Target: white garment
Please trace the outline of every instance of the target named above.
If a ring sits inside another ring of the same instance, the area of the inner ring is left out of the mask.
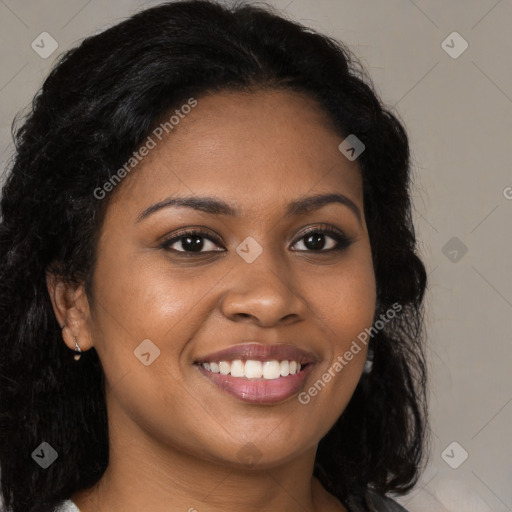
[[[80,512],[79,508],[77,507],[71,499],[64,501],[59,507],[55,508],[55,512]]]

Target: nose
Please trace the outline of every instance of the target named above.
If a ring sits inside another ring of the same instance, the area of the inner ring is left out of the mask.
[[[293,323],[304,319],[307,310],[306,301],[299,293],[297,280],[289,268],[284,265],[277,265],[276,260],[270,252],[264,251],[255,262],[249,263],[242,261],[231,275],[227,291],[223,294],[221,308],[225,317],[238,322],[243,321],[265,327],[286,323]]]

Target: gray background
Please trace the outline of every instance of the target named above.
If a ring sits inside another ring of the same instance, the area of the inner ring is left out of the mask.
[[[431,0],[362,0],[272,0],[272,4],[303,23],[348,43],[366,66],[382,99],[402,118],[410,136],[414,168],[414,215],[422,253],[428,267],[430,287],[427,299],[427,315],[432,441],[431,459],[416,490],[399,500],[412,512],[435,511],[479,512],[512,510],[510,430],[512,422],[512,389],[510,340],[512,308],[511,242],[512,180],[509,149],[512,130],[512,4],[510,0],[455,1]],[[107,27],[141,8],[161,2],[78,0],[4,0],[0,2],[0,164],[3,171],[13,151],[9,127],[16,112],[28,105],[57,55],[86,36]],[[30,46],[42,32],[47,32],[58,42],[58,49],[44,60]],[[451,35],[455,30],[464,39]],[[467,41],[468,48],[458,56]],[[461,465],[465,451],[469,455]]]

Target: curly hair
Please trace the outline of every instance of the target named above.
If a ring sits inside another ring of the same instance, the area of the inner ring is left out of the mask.
[[[14,512],[45,511],[77,491],[94,485],[108,466],[108,428],[102,364],[93,347],[76,363],[62,339],[47,289],[46,274],[50,270],[67,283],[84,284],[89,301],[93,302],[92,276],[95,266],[96,248],[104,216],[113,194],[99,201],[93,193],[122,166],[162,117],[189,97],[220,91],[250,91],[259,88],[287,89],[302,92],[317,100],[341,136],[355,134],[367,147],[357,159],[363,180],[364,209],[371,246],[377,289],[376,319],[396,302],[404,309],[371,339],[369,346],[373,356],[373,372],[362,375],[349,405],[318,446],[314,472],[326,489],[344,502],[352,495],[366,511],[369,491],[404,493],[416,484],[425,458],[427,439],[426,373],[423,300],[427,282],[425,268],[418,254],[410,204],[411,169],[408,138],[399,118],[382,104],[362,64],[344,44],[285,18],[270,8],[237,3],[227,7],[211,1],[193,0],[164,3],[140,12],[101,33],[84,39],[80,44],[62,55],[44,82],[22,123],[13,122],[15,154],[2,189],[0,235],[0,441],[1,483],[5,504]],[[32,452],[45,441],[60,454],[59,461],[43,471],[32,459]]]

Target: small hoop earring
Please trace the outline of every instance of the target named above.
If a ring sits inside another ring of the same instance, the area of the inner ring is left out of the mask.
[[[75,346],[75,351],[74,360],[77,361],[80,359],[82,351],[79,346],[77,342],[77,338],[75,337],[74,336]]]

